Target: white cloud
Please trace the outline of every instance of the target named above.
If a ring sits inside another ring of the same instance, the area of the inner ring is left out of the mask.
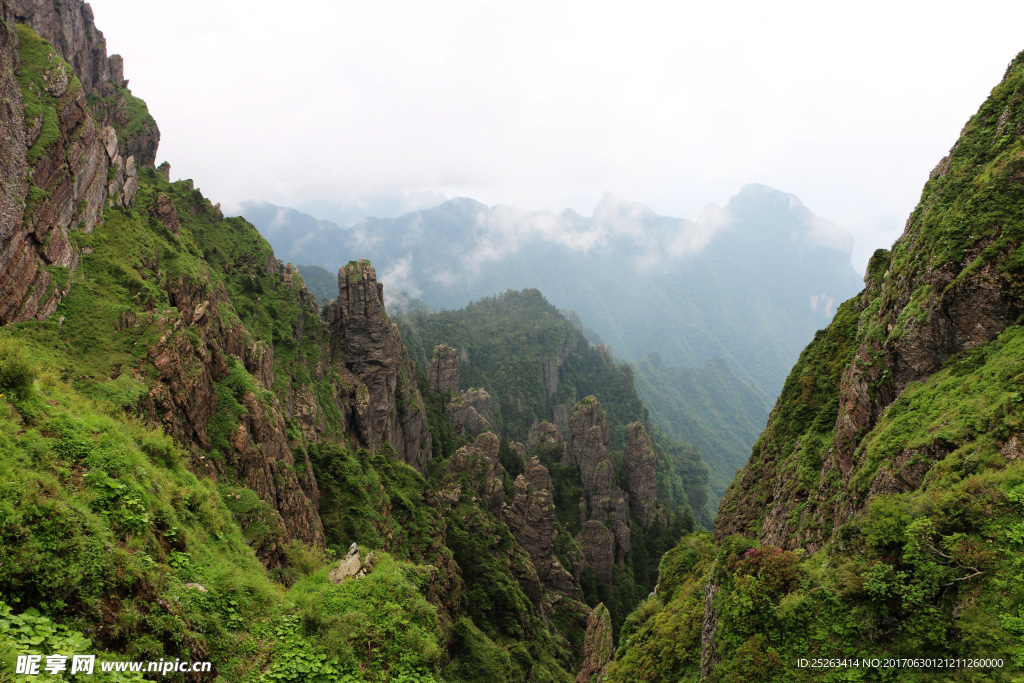
[[[406,299],[420,297],[421,291],[415,284],[412,254],[393,261],[390,266],[378,276],[378,281],[384,284],[384,304],[390,311],[394,307],[400,307]]]
[[[796,0],[779,2],[677,3],[642,1],[625,6],[579,2],[407,1],[300,0],[282,14],[279,3],[179,0],[171,13],[158,4],[126,0],[91,0],[96,19],[112,51],[122,53],[134,93],[147,101],[164,134],[159,159],[169,159],[174,174],[193,178],[215,201],[231,207],[248,198],[295,206],[305,200],[400,190],[441,192],[532,210],[585,209],[605,188],[635,198],[663,215],[693,216],[709,201],[723,202],[744,183],[761,182],[793,192],[817,212],[858,230],[858,253],[868,253],[902,223],[916,202],[928,172],[946,151],[1019,49],[1024,4],[1007,0],[975,3],[969,13],[956,3],[864,1],[856,6]],[[591,243],[592,235],[574,235],[580,249]],[[547,235],[552,223],[530,229]],[[682,239],[679,250],[699,243]]]
[[[815,215],[812,219],[807,239],[812,245],[836,249],[848,254],[852,254],[854,243],[854,237],[848,230],[828,220]]]
[[[679,233],[676,238],[666,245],[666,255],[672,258],[677,258],[687,255],[698,253],[704,249],[718,232],[728,228],[731,224],[733,219],[727,210],[714,204],[709,204],[694,223],[690,223],[688,229]]]

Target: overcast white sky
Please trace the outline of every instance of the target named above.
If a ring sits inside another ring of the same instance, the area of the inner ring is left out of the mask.
[[[207,196],[229,209],[250,198],[291,206],[316,198],[389,190],[432,190],[530,210],[572,208],[588,216],[606,189],[626,200],[648,203],[657,213],[696,219],[707,203],[724,204],[744,183],[760,182],[797,195],[814,212],[850,229],[857,239],[853,262],[861,270],[871,251],[897,237],[930,171],[1024,45],[1024,2],[757,2],[603,2],[315,0],[277,1],[176,0],[172,3],[91,0],[110,53],[121,53],[133,93],[146,100],[163,133],[158,161],[171,161],[173,177],[191,177]]]

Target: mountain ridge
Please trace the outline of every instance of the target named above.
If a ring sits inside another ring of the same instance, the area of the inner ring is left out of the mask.
[[[855,292],[860,283],[849,265],[850,238],[838,227],[814,216],[793,196],[753,184],[742,189],[726,207],[707,212],[699,221],[659,216],[644,205],[622,201],[607,192],[589,218],[573,213],[519,212],[501,205],[490,207],[469,198],[452,199],[439,206],[391,219],[369,219],[352,228],[335,230],[332,224],[304,217],[307,232],[313,224],[339,237],[352,234],[388,282],[435,309],[454,309],[476,299],[511,289],[539,288],[559,306],[574,310],[624,358],[635,361],[654,351],[675,367],[696,367],[715,355],[733,359],[733,370],[773,395],[781,385],[777,360],[736,359],[737,349],[716,339],[734,337],[696,301],[722,303],[718,291],[732,291],[731,310],[740,291],[759,297],[766,286],[779,301],[767,299],[741,306],[742,314],[773,330],[761,309],[768,308],[771,316],[793,318],[808,336],[834,313],[834,304]],[[333,267],[322,260],[332,246],[311,255],[292,250],[282,234],[283,225],[267,213],[250,215],[258,227],[267,226],[277,252],[290,262]],[[618,322],[604,310],[595,310],[591,293],[601,288],[612,309],[627,313],[626,301],[643,302],[647,323]],[[674,327],[657,322],[658,338],[678,339],[667,346],[649,335],[637,341],[635,335],[661,318],[672,319],[679,305],[711,334],[673,322]],[[754,260],[739,271],[722,259],[727,251]],[[798,286],[788,285],[778,278],[796,272],[816,273]],[[782,338],[787,349],[799,342],[775,332],[764,335],[763,349],[776,347],[771,336]],[[673,302],[668,290],[691,292],[688,303]],[[718,269],[729,269],[738,284],[726,287]],[[603,287],[590,279],[595,271],[609,275]],[[788,236],[782,245],[759,225]],[[708,260],[706,266],[683,265],[678,259]],[[450,263],[461,263],[455,276]],[[437,264],[424,271],[423,261]],[[560,237],[551,237],[557,225]],[[794,259],[805,265],[796,269]]]
[[[607,192],[588,218],[572,212],[519,212],[501,205],[490,207],[469,198],[455,198],[441,205],[390,219],[368,220],[349,229],[336,229],[307,217],[305,225],[321,255],[333,253],[343,244],[359,244],[361,252],[370,254],[384,281],[434,309],[456,310],[471,301],[510,290],[540,289],[558,307],[570,310],[620,358],[638,365],[651,353],[659,354],[666,371],[695,372],[717,357],[728,367],[716,375],[716,387],[730,386],[744,394],[738,404],[720,394],[687,394],[654,377],[638,384],[644,400],[652,408],[662,432],[684,440],[701,439],[705,460],[713,466],[713,506],[746,456],[767,416],[768,402],[776,395],[799,350],[834,314],[837,304],[861,288],[849,263],[850,238],[840,228],[814,215],[794,196],[752,183],[742,188],[726,207],[709,209],[696,221],[660,216],[642,204],[624,201]],[[707,408],[719,415],[748,404],[762,407],[741,411],[743,427],[738,431],[701,419]],[[252,220],[273,226],[272,243],[286,230],[274,212]],[[309,255],[295,252],[285,258],[295,263]],[[287,239],[278,250],[290,248]]]

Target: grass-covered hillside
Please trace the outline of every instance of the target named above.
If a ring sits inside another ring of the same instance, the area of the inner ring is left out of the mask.
[[[260,461],[239,447],[240,434],[261,427],[295,389],[330,396],[329,372],[309,378],[323,354],[314,337],[297,333],[296,322],[318,325],[317,312],[305,309],[295,285],[268,268],[270,249],[244,220],[224,218],[186,182],[172,183],[147,169],[134,210],[108,208],[95,232],[74,234],[82,256],[70,293],[50,319],[6,326],[0,333],[0,537],[0,600],[7,615],[1,622],[3,654],[73,650],[112,658],[156,660],[165,657],[212,661],[221,680],[310,680],[313,672],[347,672],[359,680],[390,680],[401,671],[421,671],[423,681],[436,677],[451,633],[425,595],[441,569],[424,568],[423,554],[451,556],[436,544],[436,516],[424,518],[415,505],[392,513],[390,495],[421,501],[426,482],[405,464],[348,448],[342,423],[327,418],[321,445],[304,438],[300,425],[288,419],[290,458],[268,462],[277,497],[255,490],[249,470]],[[351,529],[333,528],[326,548],[315,508],[316,526],[297,532],[287,527],[290,514],[301,520],[309,513],[289,511],[286,504],[304,505],[301,485],[289,490],[288,481],[306,480],[325,460],[374,493],[347,503],[358,515]],[[356,540],[377,551],[378,569],[363,582],[336,586],[325,580],[331,558]],[[269,388],[243,364],[263,346],[274,349]],[[166,364],[177,365],[194,393],[165,402]],[[174,232],[148,212],[160,196],[171,200],[181,224]],[[214,376],[208,405],[197,392],[204,372]],[[206,302],[207,325],[189,296]],[[13,656],[3,656],[3,677],[12,675]]]
[[[533,566],[500,514],[486,508],[476,491],[481,481],[461,475],[441,449],[425,475],[401,462],[387,443],[377,450],[362,448],[348,418],[346,360],[332,357],[329,333],[298,278],[276,264],[265,241],[243,219],[226,219],[186,181],[171,183],[153,169],[142,169],[136,206],[108,209],[93,233],[72,233],[82,256],[67,295],[51,318],[5,326],[0,347],[0,465],[4,470],[0,492],[0,597],[5,607],[0,642],[8,668],[15,654],[84,648],[105,660],[175,658],[212,661],[218,680],[324,680],[569,681],[582,662],[587,613],[561,612],[526,595]],[[326,575],[354,542],[377,559],[368,577],[335,586]]]
[[[37,362],[14,332],[0,339],[0,554],[0,680],[13,680],[13,663],[17,654],[97,654],[100,661],[179,659],[213,662],[218,680],[314,680],[316,672],[325,680],[390,680],[407,671],[411,680],[430,680],[438,665],[445,639],[435,607],[422,596],[428,570],[380,552],[375,571],[364,580],[337,586],[327,581],[327,564],[334,553],[293,541],[283,549],[288,566],[269,573],[253,548],[276,522],[273,514],[250,488],[195,475],[187,464],[192,456],[155,426],[125,415],[116,401],[82,394],[53,364]],[[135,680],[139,675],[110,675],[98,680]]]
[[[880,467],[890,469],[901,453],[938,433],[958,447],[929,470],[921,489],[875,495],[863,511],[817,553],[782,549],[737,535],[716,543],[708,533],[689,536],[662,559],[658,595],[647,600],[627,621],[609,681],[700,680],[701,667],[715,661],[713,681],[879,680],[904,681],[1014,681],[1024,673],[1024,535],[1024,463],[1015,436],[1024,416],[1020,403],[1020,360],[1024,355],[1024,328],[1011,327],[992,343],[955,358],[927,381],[906,390],[868,437]],[[866,658],[1001,658],[1002,667],[876,667],[824,670],[798,667],[798,658]],[[702,642],[702,631],[710,624],[714,639]]]

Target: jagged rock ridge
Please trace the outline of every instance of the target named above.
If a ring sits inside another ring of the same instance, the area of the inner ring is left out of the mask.
[[[486,431],[492,430],[497,410],[493,399],[487,389],[477,388],[459,392],[459,355],[457,350],[445,343],[435,347],[431,363],[428,379],[432,391],[441,394],[449,392],[452,396],[443,409],[457,435],[475,437]]]
[[[580,514],[583,527],[577,539],[590,565],[594,567],[599,580],[611,585],[613,564],[623,568],[630,545],[630,530],[626,494],[614,485],[612,465],[609,454],[608,419],[599,402],[592,396],[583,400],[571,410],[569,428],[570,442],[562,463],[574,466],[580,474],[584,495],[580,505]]]
[[[572,575],[564,568],[554,553],[558,532],[558,524],[555,510],[553,489],[548,470],[533,456],[527,464],[525,473],[516,476],[512,501],[505,515],[516,539],[529,554],[541,581],[552,590],[559,591],[578,600],[582,600],[582,594]]]

